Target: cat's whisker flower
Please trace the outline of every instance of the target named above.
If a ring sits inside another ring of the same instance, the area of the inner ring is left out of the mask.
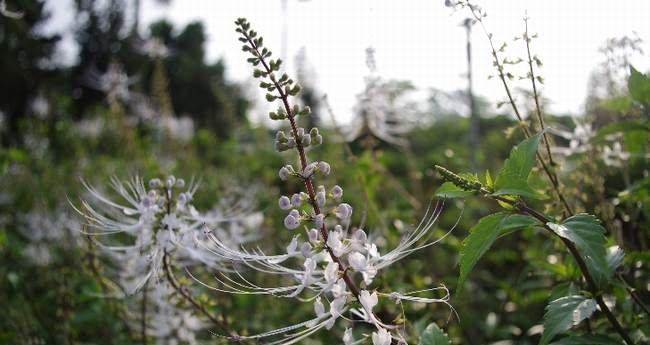
[[[350,229],[354,208],[343,200],[344,190],[338,185],[327,186],[316,184],[315,178],[332,175],[333,168],[326,161],[309,161],[305,148],[322,144],[323,138],[318,128],[306,129],[298,126],[296,117],[308,115],[311,109],[289,105],[289,98],[300,93],[300,87],[286,74],[279,72],[282,60],[270,59],[271,53],[263,44],[263,40],[250,26],[246,19],[240,18],[236,23],[244,51],[252,56],[247,60],[255,67],[254,76],[261,79],[260,87],[267,91],[266,97],[269,102],[279,100],[283,103],[278,110],[269,114],[272,120],[289,120],[290,131],[279,130],[275,138],[275,148],[279,151],[296,150],[299,158],[298,167],[287,164],[280,168],[277,176],[284,181],[293,178],[301,181],[306,190],[280,196],[277,202],[278,207],[287,212],[282,221],[285,228],[294,233],[283,254],[267,255],[261,248],[249,249],[243,246],[233,246],[209,232],[205,235],[209,242],[200,242],[206,252],[230,266],[231,275],[219,274],[215,279],[219,286],[212,286],[198,280],[200,284],[216,291],[237,294],[269,295],[286,298],[295,298],[304,302],[313,302],[316,318],[267,332],[237,339],[259,339],[280,337],[267,344],[293,344],[321,329],[331,329],[338,319],[351,320],[342,315],[348,311],[378,329],[371,336],[374,345],[387,345],[393,343],[406,343],[397,326],[385,323],[372,311],[379,303],[379,297],[424,303],[446,303],[448,298],[429,298],[408,294],[379,294],[369,288],[380,271],[418,250],[428,247],[438,241],[427,241],[444,205],[440,203],[429,209],[419,225],[407,234],[397,247],[382,255],[381,250],[364,229]],[[282,281],[278,286],[266,287],[253,283],[237,270],[241,265],[256,272],[276,276]],[[344,344],[356,344],[347,330],[344,335]]]

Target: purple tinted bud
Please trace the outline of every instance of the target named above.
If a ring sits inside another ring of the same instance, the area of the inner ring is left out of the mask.
[[[278,201],[278,204],[281,209],[286,210],[290,209],[292,207],[289,198],[286,196],[281,196]]]

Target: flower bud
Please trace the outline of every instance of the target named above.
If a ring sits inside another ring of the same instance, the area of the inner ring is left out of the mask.
[[[324,161],[320,161],[318,164],[318,168],[325,176],[329,175],[331,167],[330,168],[330,164]]]
[[[300,206],[302,201],[300,195],[301,194],[296,193],[292,195],[291,200],[291,205],[294,207],[298,207]]]
[[[153,189],[154,188],[160,188],[162,185],[162,183],[160,179],[156,178],[149,180],[149,187]]]
[[[301,253],[305,258],[309,258],[313,256],[311,244],[304,242],[301,247]]]
[[[335,213],[336,217],[342,220],[347,220],[351,217],[352,213],[352,208],[349,204],[345,203],[342,203],[337,206]]]
[[[180,205],[184,205],[187,202],[188,198],[186,193],[180,193],[178,196],[177,201]]]
[[[278,201],[278,203],[279,207],[283,210],[287,210],[291,208],[292,207],[290,199],[286,196],[281,196]]]
[[[323,214],[317,214],[313,219],[315,227],[318,229],[320,229],[323,225],[324,221],[324,217],[325,218]]]
[[[284,222],[285,227],[290,230],[296,229],[300,224],[300,223],[299,219],[295,217],[291,214],[290,214],[285,217]]]
[[[313,127],[313,129],[312,127],[310,131],[310,135],[311,137],[315,137],[319,135],[320,135],[319,130],[317,127]]]
[[[317,229],[313,228],[308,231],[308,237],[310,242],[314,243],[318,242],[319,236],[319,232]]]
[[[318,145],[322,144],[323,140],[322,136],[320,135],[316,135],[313,139],[313,143],[317,145]]]
[[[288,138],[287,142],[286,144],[288,148],[294,148],[296,146],[296,142],[294,138],[292,137],[293,138]]]
[[[365,243],[367,240],[367,235],[363,229],[358,229],[354,232],[353,236],[353,240],[363,243]]]
[[[276,138],[274,139],[278,142],[287,142],[287,138],[284,132],[284,131],[279,130],[276,134]]]
[[[176,178],[172,175],[171,175],[167,177],[166,184],[168,188],[170,188],[174,186],[176,181]]]
[[[307,147],[311,145],[311,137],[308,135],[303,135],[301,141],[302,145],[305,147]]]
[[[299,127],[296,132],[297,132],[297,137],[302,137],[305,133],[305,132],[304,128],[300,127]]]
[[[326,194],[323,192],[318,192],[315,199],[316,203],[319,207],[323,207],[325,205],[326,201]]]
[[[309,164],[304,168],[302,175],[305,178],[307,178],[311,176],[314,172],[317,166],[317,163],[314,162]]]
[[[343,196],[343,190],[340,186],[336,185],[331,189],[331,193],[332,197],[338,200],[339,199]]]
[[[176,183],[176,187],[181,188],[183,188],[185,186],[185,182],[184,179],[180,178],[178,179],[177,179]]]
[[[289,175],[289,169],[285,166],[284,166],[279,170],[278,174],[280,178],[282,181],[286,181]]]

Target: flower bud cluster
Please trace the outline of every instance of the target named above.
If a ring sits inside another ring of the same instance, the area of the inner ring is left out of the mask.
[[[383,323],[372,310],[379,302],[379,296],[389,296],[393,301],[412,300],[423,303],[446,302],[446,296],[441,299],[415,297],[410,293],[405,294],[394,292],[383,294],[369,288],[380,270],[387,267],[415,251],[431,244],[422,244],[443,208],[437,206],[427,214],[419,226],[407,234],[396,248],[382,255],[377,246],[363,229],[350,228],[353,207],[342,201],[343,189],[337,185],[327,188],[323,185],[315,185],[315,174],[329,175],[332,167],[325,161],[308,162],[304,148],[314,144],[322,144],[322,138],[317,128],[312,128],[307,134],[304,128],[297,127],[294,117],[301,113],[299,108],[290,108],[289,97],[298,93],[281,83],[291,81],[284,73],[280,79],[276,79],[277,63],[272,60],[267,65],[264,50],[260,54],[261,43],[245,18],[236,22],[238,32],[242,34],[240,41],[247,43],[243,50],[255,55],[251,62],[254,66],[261,64],[265,70],[255,70],[254,77],[269,78],[259,85],[270,92],[277,91],[277,94],[267,94],[267,100],[272,101],[281,98],[284,108],[270,114],[273,120],[289,119],[291,127],[291,135],[280,131],[276,135],[275,146],[278,151],[296,150],[300,157],[299,168],[287,164],[278,171],[279,179],[286,180],[291,176],[302,178],[306,190],[279,197],[278,204],[279,208],[288,212],[282,222],[288,230],[304,229],[304,233],[298,231],[286,247],[286,254],[266,255],[260,250],[232,249],[216,237],[211,252],[232,262],[232,270],[237,271],[237,262],[264,273],[286,277],[291,281],[276,287],[262,287],[245,279],[239,274],[221,281],[223,287],[212,287],[218,291],[236,294],[263,294],[285,297],[297,297],[304,292],[312,295],[315,315],[313,319],[291,326],[255,335],[238,337],[239,340],[257,340],[282,335],[282,339],[272,342],[274,344],[293,344],[322,328],[331,329],[338,319],[350,319],[342,316],[348,311],[378,329],[370,335],[374,345],[390,345],[393,341],[406,343],[401,334],[392,331],[395,327]],[[346,329],[342,338],[346,345],[356,344],[351,329]]]
[[[308,147],[312,145],[319,145],[323,143],[323,139],[317,127],[313,127],[307,134],[304,128],[297,128],[296,134],[290,134],[287,136],[284,131],[281,130],[276,133],[275,143],[275,147],[277,151],[282,152],[291,149],[296,148],[299,143],[303,148]]]
[[[456,174],[445,168],[436,164],[434,167],[443,178],[447,181],[451,182],[458,187],[466,191],[481,192],[484,187],[483,184],[478,181],[473,181]]]

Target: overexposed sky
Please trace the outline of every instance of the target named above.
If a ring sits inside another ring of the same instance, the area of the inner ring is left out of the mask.
[[[363,88],[363,76],[368,72],[365,63],[365,48],[373,46],[379,71],[384,77],[410,80],[423,90],[433,87],[450,91],[466,87],[465,30],[459,25],[468,13],[462,11],[456,12],[444,6],[444,0],[313,0],[309,1],[287,0],[287,23],[288,27],[287,56],[289,72],[294,73],[296,53],[304,46],[309,63],[317,73],[319,91],[327,93],[338,116],[348,120],[356,96]],[[602,58],[598,51],[606,39],[636,33],[644,40],[650,40],[650,24],[647,17],[650,12],[650,0],[486,0],[476,2],[488,12],[486,24],[498,44],[507,40],[511,47],[506,54],[511,57],[524,56],[512,39],[523,32],[522,18],[527,13],[530,18],[530,32],[540,34],[533,47],[544,63],[541,73],[545,80],[544,95],[551,100],[550,111],[562,113],[579,113],[583,107],[589,75]],[[142,27],[161,18],[167,18],[180,27],[194,20],[204,21],[208,35],[208,60],[223,58],[227,65],[229,78],[238,81],[250,80],[251,70],[246,61],[232,23],[239,16],[248,17],[255,29],[265,37],[265,42],[278,57],[281,53],[282,21],[281,0],[172,0],[169,6],[158,5],[152,0],[142,0]],[[495,102],[503,99],[503,92],[497,80],[486,78],[494,72],[485,35],[475,26],[473,37],[474,73],[475,92]],[[71,12],[62,10],[70,0],[52,0],[57,6],[51,6],[61,28]],[[633,58],[633,64],[642,70],[650,70],[650,56]],[[650,44],[645,42],[642,48],[650,55]],[[262,90],[251,90],[252,95]]]

